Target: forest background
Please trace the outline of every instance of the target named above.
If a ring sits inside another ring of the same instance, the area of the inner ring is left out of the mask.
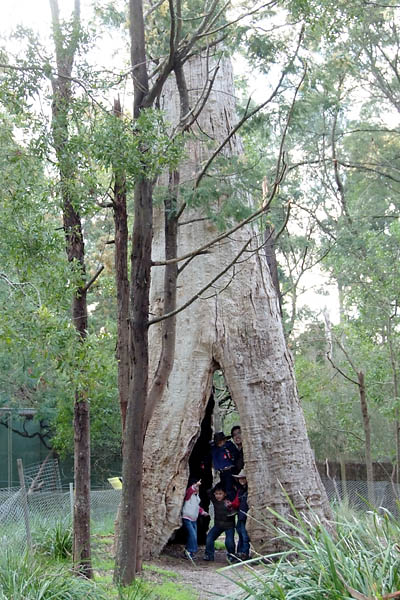
[[[266,217],[262,218],[264,230],[274,235],[283,316],[287,339],[294,355],[297,380],[312,446],[317,459],[389,460],[398,466],[400,453],[399,418],[399,191],[399,124],[400,94],[398,6],[394,3],[293,1],[258,4],[246,9],[237,2],[231,15],[243,15],[224,41],[226,53],[247,63],[246,74],[237,73],[238,108],[242,116],[278,88],[274,98],[240,129],[246,153],[238,161],[220,162],[219,190],[229,198],[225,214],[216,214],[206,198],[216,192],[206,180],[196,201],[203,202],[204,216],[222,227],[247,215],[248,208],[232,190],[247,190],[259,206],[274,178],[277,156],[283,155],[287,171]],[[71,120],[73,132],[67,149],[79,162],[79,209],[82,219],[90,284],[88,289],[89,321],[86,345],[79,344],[70,317],[72,298],[81,275],[78,269],[71,271],[65,251],[56,154],[52,143],[50,73],[53,60],[49,31],[18,27],[4,43],[0,58],[1,210],[0,235],[0,407],[33,408],[60,456],[72,454],[73,389],[83,389],[91,404],[91,438],[94,476],[107,476],[111,457],[121,456],[121,430],[115,354],[117,324],[113,250],[114,224],[109,200],[113,161],[117,152],[134,175],[135,144],[129,130],[131,99],[126,6],[122,3],[84,3],[84,27],[72,84],[75,96]],[[142,125],[155,150],[154,173],[182,158],[179,148],[168,145],[167,127],[155,110]],[[307,275],[317,269],[326,277],[317,290],[321,298],[319,310],[301,303]],[[333,288],[339,299],[338,317],[332,318],[324,307]],[[223,409],[231,409],[222,376],[215,381]],[[114,97],[121,97],[125,120],[116,119],[112,109]],[[157,22],[153,19],[153,46],[158,47]],[[300,41],[296,60],[288,63],[287,58]],[[291,102],[299,81],[303,81],[292,108]],[[251,97],[256,79],[258,92]],[[65,27],[70,14],[67,7]]]

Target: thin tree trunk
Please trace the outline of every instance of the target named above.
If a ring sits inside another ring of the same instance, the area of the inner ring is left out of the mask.
[[[278,265],[276,257],[276,253],[275,249],[276,239],[275,230],[270,226],[265,232],[264,237],[265,241],[264,245],[264,249],[269,269],[276,293],[278,299],[281,317],[282,317],[282,298],[279,280],[278,269]],[[291,331],[293,327],[291,324]]]
[[[142,179],[135,187],[135,207],[131,261],[130,314],[131,350],[132,363],[129,396],[124,434],[122,478],[123,482],[122,496],[119,514],[120,515],[115,574],[115,580],[125,585],[131,583],[142,564],[141,531],[143,520],[143,449],[145,412],[148,389],[148,349],[147,340],[148,330],[152,232],[152,182]]]
[[[116,581],[124,585],[130,584],[142,566],[143,490],[143,448],[145,429],[145,414],[148,390],[148,331],[150,278],[153,226],[152,183],[143,178],[136,182],[134,200],[134,219],[132,239],[130,295],[130,376],[129,393],[124,432],[122,473],[123,479],[122,497],[119,509],[118,537],[114,577]],[[142,109],[144,99],[148,90],[148,80],[142,0],[129,0],[131,55],[131,63],[134,86],[134,119],[138,118]]]
[[[370,420],[366,395],[364,373],[360,370],[357,374],[359,386],[359,391],[363,425],[365,440],[365,456],[367,476],[368,499],[371,504],[374,505],[375,499],[373,477],[373,467],[371,449],[371,435]]]
[[[71,81],[72,68],[78,44],[80,28],[80,0],[75,0],[72,31],[65,35],[60,26],[58,0],[49,0],[52,14],[53,36],[56,51],[57,77],[52,80],[53,93],[52,114],[52,129],[54,146],[57,157],[63,205],[63,220],[67,257],[74,269],[78,266],[80,271],[80,279],[74,294],[72,308],[72,320],[78,334],[80,343],[84,343],[87,335],[87,294],[85,260],[85,250],[80,216],[78,211],[79,199],[75,197],[74,185],[76,178],[74,157],[66,149],[69,138],[69,112],[72,104]],[[74,398],[74,480],[75,484],[73,561],[79,572],[86,577],[92,578],[90,535],[90,422],[89,405],[85,392],[76,391]]]
[[[395,408],[395,429],[396,451],[396,482],[400,483],[400,429],[399,410],[398,406],[399,396],[398,371],[395,354],[393,346],[392,329],[392,323],[391,318],[389,315],[387,329],[387,341],[389,345],[393,382],[393,397]]]
[[[117,291],[117,347],[116,351],[118,374],[118,387],[121,417],[122,431],[124,432],[129,392],[130,370],[129,347],[129,289],[128,266],[128,230],[127,213],[126,182],[123,170],[115,166],[114,173],[114,185],[113,208],[115,231],[115,251],[114,255],[116,287]],[[121,117],[121,107],[119,99],[114,101],[114,113],[117,117]]]

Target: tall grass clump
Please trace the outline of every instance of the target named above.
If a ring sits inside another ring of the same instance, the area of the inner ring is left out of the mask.
[[[92,582],[75,576],[64,566],[52,566],[48,563],[40,564],[37,559],[30,558],[26,555],[21,557],[14,554],[7,553],[0,555],[0,600],[83,600],[106,600],[110,597],[106,593]]]
[[[263,561],[246,563],[246,571],[235,574],[235,567],[225,568],[225,576],[235,581],[242,592],[237,594],[241,599],[264,600],[349,600],[354,597],[363,600],[383,600],[387,598],[400,597],[391,595],[400,590],[400,522],[387,511],[371,511],[363,515],[337,510],[335,520],[328,529],[316,516],[311,524],[292,508],[294,516],[288,519],[271,510],[280,523],[275,529],[274,533],[285,545],[285,551],[263,557]]]
[[[41,524],[37,526],[33,529],[33,537],[35,549],[38,552],[56,560],[63,560],[71,557],[73,548],[73,531],[70,518],[51,523]]]

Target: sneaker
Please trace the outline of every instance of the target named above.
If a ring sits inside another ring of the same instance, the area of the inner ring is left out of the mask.
[[[250,559],[250,554],[240,553],[236,555],[239,560],[241,561],[245,561]]]
[[[227,560],[230,564],[233,564],[239,562],[239,560],[235,555],[231,554],[227,554],[226,556]]]
[[[214,557],[210,557],[209,555],[204,555],[203,559],[204,561],[208,561],[212,562],[214,561]]]

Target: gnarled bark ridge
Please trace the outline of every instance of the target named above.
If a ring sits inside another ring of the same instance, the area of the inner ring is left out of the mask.
[[[308,511],[310,507],[321,517],[330,516],[329,504],[316,469],[296,388],[292,360],[284,338],[278,301],[265,256],[257,247],[256,231],[249,224],[194,259],[179,274],[177,306],[181,305],[230,264],[251,236],[253,241],[238,263],[217,281],[212,288],[177,316],[177,337],[174,366],[164,394],[152,417],[145,441],[144,466],[145,551],[147,555],[158,554],[180,523],[180,512],[188,476],[188,459],[199,433],[211,389],[213,372],[217,366],[221,369],[240,416],[252,519],[247,522],[253,545],[261,549],[275,549],[265,522],[273,520],[267,506],[286,515],[290,510],[284,488],[297,509]],[[229,61],[223,60],[207,102],[193,129],[197,134],[189,144],[188,158],[180,174],[181,182],[193,180],[210,154],[210,139],[205,141],[204,132],[219,144],[228,134],[236,122],[233,80]],[[218,236],[217,228],[209,220],[199,220],[200,211],[185,209],[179,229],[178,257]],[[206,60],[197,57],[186,65],[185,72],[192,108],[203,89],[208,73]],[[152,269],[152,311],[155,316],[163,312],[163,266]],[[171,123],[176,123],[179,112],[179,100],[173,80],[166,85],[161,101]],[[153,260],[163,260],[163,226],[161,213],[155,217]],[[160,344],[160,323],[150,327],[150,353],[153,371],[157,363]],[[240,139],[233,137],[224,151],[229,155],[241,154]]]

